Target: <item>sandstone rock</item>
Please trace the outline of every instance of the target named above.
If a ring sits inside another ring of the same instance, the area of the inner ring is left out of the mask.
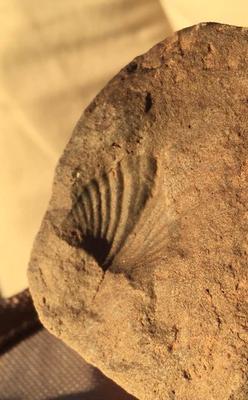
[[[30,288],[41,320],[48,329],[133,395],[143,400],[247,400],[248,350],[248,266],[248,29],[209,23],[186,29],[158,44],[147,53],[135,59],[113,79],[88,107],[78,123],[57,167],[51,201],[34,244],[29,269]]]

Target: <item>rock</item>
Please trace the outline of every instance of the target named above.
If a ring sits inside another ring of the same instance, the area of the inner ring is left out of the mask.
[[[185,29],[155,46],[146,54],[136,58],[109,83],[84,112],[57,166],[51,201],[34,244],[28,272],[31,292],[41,320],[48,330],[61,339],[130,393],[142,400],[242,400],[247,398],[248,356],[248,151],[248,29],[209,23]]]

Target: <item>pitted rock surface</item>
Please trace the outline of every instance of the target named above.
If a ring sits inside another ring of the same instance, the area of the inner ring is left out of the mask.
[[[130,393],[142,400],[247,400],[248,352],[248,120],[248,29],[209,23],[188,28],[158,44],[145,54],[136,58],[109,83],[84,112],[57,166],[51,200],[33,247],[29,269],[30,289],[41,320],[48,329]]]

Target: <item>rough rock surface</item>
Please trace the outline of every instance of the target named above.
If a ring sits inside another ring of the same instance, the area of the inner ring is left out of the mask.
[[[144,55],[138,57],[120,72],[91,103],[78,123],[57,167],[51,201],[34,244],[29,270],[30,288],[41,320],[47,328],[132,394],[142,400],[246,400],[248,395],[248,283],[248,29],[209,23],[188,28],[161,42]]]

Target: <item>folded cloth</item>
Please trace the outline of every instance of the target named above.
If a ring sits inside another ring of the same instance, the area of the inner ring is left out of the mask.
[[[74,126],[84,109],[106,83],[124,66],[136,56],[144,52],[171,33],[171,29],[158,0],[61,0],[57,1],[45,0],[41,2],[30,0],[1,0],[0,33],[2,39],[0,43],[0,155],[1,164],[0,183],[1,188],[0,205],[0,218],[1,222],[0,237],[1,256],[0,271],[0,286],[5,296],[9,296],[27,287],[26,269],[34,236],[39,228],[40,222],[50,196],[52,177],[57,160],[70,136]]]

